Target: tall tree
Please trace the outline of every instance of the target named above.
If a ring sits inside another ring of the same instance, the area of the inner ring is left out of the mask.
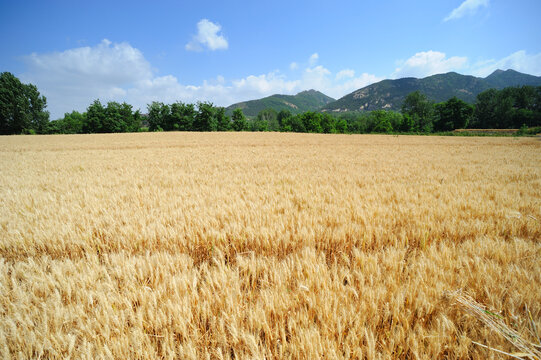
[[[336,131],[336,125],[335,118],[329,114],[325,113],[320,116],[320,122],[323,134],[324,133],[335,133]]]
[[[122,120],[125,126],[125,131],[130,132],[136,132],[140,130],[141,124],[141,115],[139,110],[133,112],[131,104],[124,102],[120,105],[120,109],[119,111],[121,115]]]
[[[463,129],[467,127],[471,119],[474,110],[473,106],[455,97],[454,97],[445,102],[436,104],[435,107],[435,113],[434,130],[439,131],[450,131],[456,129]]]
[[[238,131],[244,131],[248,130],[248,124],[244,115],[241,108],[237,108],[233,111],[232,118],[232,126],[233,130]]]
[[[277,115],[277,120],[279,125],[280,131],[285,131],[284,128],[285,124],[291,122],[289,121],[288,121],[292,116],[291,112],[289,110],[283,109]],[[291,129],[288,130],[291,131]]]
[[[371,124],[372,132],[381,133],[390,133],[394,130],[390,121],[390,117],[387,112],[388,111],[382,110],[376,110],[371,112]]]
[[[15,134],[33,131],[40,133],[44,132],[49,120],[49,113],[45,111],[46,105],[46,98],[41,96],[35,85],[21,83],[19,79],[9,72],[4,72],[0,74],[0,134]]]
[[[231,119],[225,113],[225,108],[221,107],[219,107],[215,109],[215,113],[217,124],[217,130],[220,131],[229,131],[231,128]]]
[[[171,108],[171,116],[173,124],[173,129],[180,131],[192,131],[195,115],[195,108],[193,104],[185,104],[181,102],[176,102],[170,106]]]
[[[80,113],[76,111],[72,111],[71,113],[65,113],[64,118],[56,121],[59,121],[57,132],[65,134],[77,134],[83,132],[83,126],[86,117],[86,113]]]
[[[106,115],[105,108],[97,98],[87,109],[87,115],[83,124],[83,133],[99,133],[103,132],[105,119]]]
[[[105,109],[105,115],[103,119],[102,124],[101,132],[107,133],[126,132],[127,130],[127,124],[125,123],[121,105],[117,102],[108,102],[107,106]]]
[[[212,103],[208,102],[198,102],[197,107],[198,109],[194,121],[194,130],[199,131],[217,131],[217,120],[215,114],[215,109]]]
[[[346,120],[342,118],[336,121],[336,131],[339,133],[343,134],[348,132],[348,125]]]
[[[309,111],[302,114],[300,114],[300,118],[307,132],[314,133],[321,133],[324,131],[323,130],[321,126],[321,115],[322,114],[311,111]]]
[[[500,90],[490,89],[478,94],[475,105],[474,118],[472,123],[472,127],[477,128],[519,128],[523,125],[530,127],[541,126],[541,87],[522,86],[524,87],[510,87]]]
[[[403,103],[401,111],[403,115],[407,115],[411,120],[410,127],[407,131],[412,131],[431,132],[433,127],[433,105],[431,101],[429,101],[427,97],[418,90],[407,95]]]
[[[165,130],[164,127],[167,128],[166,121],[170,114],[170,107],[160,102],[155,101],[147,105],[149,129],[151,131],[160,131]]]
[[[259,127],[263,128],[269,131],[279,131],[280,126],[277,118],[277,112],[271,108],[267,108],[260,111],[257,116],[257,122],[259,123]]]

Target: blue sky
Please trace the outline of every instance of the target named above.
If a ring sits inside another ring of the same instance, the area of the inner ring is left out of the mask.
[[[12,1],[0,0],[0,33],[3,37],[0,55],[0,71],[10,71],[24,81],[34,83],[47,98],[52,120],[72,110],[83,111],[94,100],[127,102],[144,111],[150,101],[182,102],[210,101],[221,106],[278,93],[291,94],[313,88],[336,98],[383,79],[409,76],[420,77],[451,71],[485,77],[497,68],[516,70],[541,76],[541,0],[316,1],[127,1]]]

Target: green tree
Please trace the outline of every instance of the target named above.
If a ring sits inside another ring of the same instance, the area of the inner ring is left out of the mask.
[[[338,119],[336,123],[336,131],[339,133],[347,133],[348,131],[348,125],[346,120],[344,119]]]
[[[383,110],[376,110],[371,112],[371,118],[372,132],[381,133],[391,133],[393,130],[393,128],[388,115],[387,111]]]
[[[407,95],[403,103],[401,111],[403,115],[408,115],[412,121],[410,131],[431,132],[433,127],[433,105],[426,96],[419,91],[415,91]]]
[[[114,101],[109,101],[105,110],[105,115],[102,121],[101,126],[101,132],[108,133],[122,132],[126,132],[128,128],[123,115],[122,106],[118,103]],[[131,116],[131,110],[130,113]]]
[[[489,89],[483,92],[482,92],[477,95],[476,100],[474,114],[474,118],[472,124],[472,128],[493,128],[496,123],[496,116],[495,109],[497,105],[498,97],[498,90],[494,89]]]
[[[336,131],[336,125],[335,118],[329,114],[325,113],[320,115],[320,123],[322,130],[323,133],[335,133]]]
[[[45,110],[46,106],[46,98],[41,96],[35,85],[21,83],[19,79],[9,72],[4,72],[0,74],[0,134],[16,134],[33,131],[40,133],[45,132],[49,119],[49,113]]]
[[[168,122],[170,115],[170,107],[160,102],[155,101],[148,105],[147,106],[148,115],[147,120],[149,124],[149,131],[161,131],[168,127],[169,123]]]
[[[524,87],[510,87],[500,90],[490,89],[478,94],[475,105],[475,109],[472,124],[472,128],[518,128],[524,125],[531,127],[541,126],[541,87],[522,86]]]
[[[212,103],[208,102],[198,102],[197,107],[198,109],[194,121],[194,130],[199,131],[217,131],[217,120],[215,114],[215,109]]]
[[[541,106],[541,87],[525,86],[512,88],[514,103],[514,108],[512,122],[512,127],[518,128],[525,124],[528,127],[535,127],[541,125],[541,112],[539,111]]]
[[[497,105],[495,109],[495,124],[492,126],[495,128],[513,128],[513,121],[514,114],[516,110],[514,106],[514,95],[512,91],[507,91],[511,88],[507,88],[500,91],[497,95]]]
[[[62,130],[64,124],[63,122],[63,118],[59,119],[58,119],[50,121],[48,123],[45,130],[44,129],[44,134],[62,134],[66,133]]]
[[[250,120],[249,123],[249,127],[250,131],[255,131],[259,132],[264,131],[268,131],[268,123],[260,118],[256,117],[256,118]]]
[[[400,112],[392,111],[387,111],[387,117],[392,127],[393,131],[400,131],[403,126],[404,119],[402,114]]]
[[[282,122],[281,131],[286,132],[297,132],[301,133],[306,132],[306,129],[303,122],[302,117],[301,119],[302,114],[297,114],[299,115],[291,116],[282,119]]]
[[[417,122],[418,124],[417,115],[412,116],[406,113],[402,115],[403,117],[402,123],[399,129],[400,131],[405,132],[414,132],[416,127]]]
[[[499,105],[496,111],[496,116],[500,118],[498,122],[500,126],[507,128],[519,128],[525,125],[528,127],[533,127],[541,125],[541,114],[535,109],[540,107],[538,102],[541,100],[538,95],[541,95],[541,87],[524,86],[520,87],[510,87],[502,89],[499,93]]]
[[[259,130],[255,131],[279,131],[280,127],[277,117],[277,112],[271,108],[267,108],[262,110],[258,113],[256,121],[254,123]]]
[[[513,124],[513,128],[519,127],[518,124],[521,124],[527,127],[533,127],[541,125],[541,123],[539,120],[541,114],[537,114],[537,118],[533,110],[523,108],[519,108],[514,110],[512,122]]]
[[[285,131],[284,129],[284,125],[291,122],[287,119],[289,119],[293,116],[289,110],[283,109],[277,115],[277,120],[279,125],[280,131]],[[291,131],[291,129],[288,130]]]
[[[315,112],[309,111],[304,113],[300,114],[300,118],[307,132],[314,133],[321,133],[323,132],[323,128],[321,126],[321,114]]]
[[[229,131],[231,128],[231,121],[229,117],[225,113],[225,108],[221,107],[219,107],[215,109],[215,113],[217,124],[217,130],[220,131]]]
[[[40,94],[35,85],[29,84],[26,87],[26,96],[29,100],[30,104],[30,115],[31,113],[30,127],[38,133],[42,133],[46,126],[49,120],[49,112],[45,110],[46,106],[46,99],[44,96],[40,96]]]
[[[301,113],[299,114],[290,118],[291,124],[290,122],[291,131],[299,133],[303,133],[308,131],[304,125],[304,124]]]
[[[140,131],[142,123],[142,117],[140,111],[138,110],[134,112],[132,110],[132,105],[125,103],[121,103],[121,113],[123,118],[126,125],[126,131],[131,132],[136,132]]]
[[[353,133],[364,133],[368,132],[368,125],[369,115],[365,112],[347,112],[340,115],[340,120],[345,120],[347,124],[347,128],[348,132]]]
[[[244,115],[241,108],[237,108],[233,111],[232,118],[232,126],[233,130],[238,131],[244,131],[248,130],[248,124]]]
[[[454,97],[445,102],[436,104],[435,107],[435,113],[434,130],[439,131],[450,131],[456,129],[463,129],[467,127],[471,119],[474,110],[473,106],[455,97]]]
[[[192,104],[185,104],[181,102],[176,102],[170,106],[171,117],[173,122],[172,129],[180,131],[192,131],[196,111],[195,110],[195,106]]]
[[[80,113],[76,111],[72,111],[71,113],[65,113],[64,118],[50,122],[50,126],[49,133],[77,134],[83,132],[83,125],[86,120],[86,113]],[[56,128],[54,126],[54,122],[58,122]]]
[[[105,108],[97,98],[87,109],[85,120],[82,127],[84,133],[98,133],[103,132],[103,124],[105,121],[106,112]]]

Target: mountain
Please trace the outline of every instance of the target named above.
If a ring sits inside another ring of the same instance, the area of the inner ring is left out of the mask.
[[[404,78],[393,80],[384,80],[357,90],[339,99],[324,106],[321,110],[334,112],[349,111],[369,111],[381,109],[392,110],[400,110],[404,99],[410,93],[418,90],[424,94],[431,100],[437,102],[445,101],[454,96],[472,104],[479,93],[490,88],[502,89],[506,87],[524,85],[541,86],[541,78],[511,70],[504,71],[497,70],[485,78],[463,75],[453,72],[435,75],[420,79],[414,78]]]
[[[310,111],[315,111],[336,100],[316,90],[307,90],[294,95],[279,95],[277,94],[260,99],[236,103],[226,108],[226,114],[231,115],[234,109],[241,108],[246,116],[255,117],[262,109],[271,108],[278,112],[282,110],[288,110],[294,114]]]
[[[493,87],[499,89],[511,86],[521,86],[525,85],[536,86],[541,86],[541,77],[531,75],[518,72],[510,69],[506,71],[500,70],[495,71],[484,79]]]

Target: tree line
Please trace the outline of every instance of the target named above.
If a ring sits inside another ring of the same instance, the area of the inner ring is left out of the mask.
[[[0,134],[42,133],[45,131],[49,121],[49,113],[45,111],[46,105],[46,98],[41,96],[36,86],[29,84],[24,84],[12,74],[8,72],[4,72],[0,74]]]
[[[147,106],[147,114],[143,114],[126,103],[110,102],[103,104],[97,99],[82,113],[75,111],[65,114],[63,118],[49,121],[45,97],[41,96],[34,85],[22,83],[11,74],[5,72],[0,75],[0,134],[38,133],[51,134],[105,133],[148,131],[267,131],[325,133],[423,133],[446,132],[464,128],[483,129],[534,128],[541,126],[541,87],[524,86],[507,88],[500,90],[490,89],[478,94],[475,104],[469,104],[455,97],[440,103],[434,103],[419,91],[412,92],[405,98],[400,111],[377,110],[369,112],[354,112],[332,113],[310,111],[295,115],[286,110],[278,112],[272,109],[264,109],[254,118],[247,118],[240,108],[234,110],[231,116],[226,115],[225,109],[209,102],[165,104],[161,102],[153,102]]]

